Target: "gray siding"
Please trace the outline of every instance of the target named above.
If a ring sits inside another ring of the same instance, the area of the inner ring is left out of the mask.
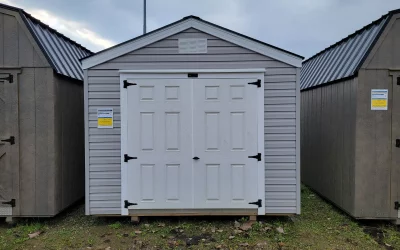
[[[16,200],[16,206],[13,211],[13,215],[17,217],[46,217],[53,216],[77,199],[68,199],[63,202],[58,200],[65,194],[73,193],[75,188],[81,187],[80,196],[83,197],[83,146],[80,147],[80,167],[82,171],[79,177],[69,177],[69,183],[63,187],[63,192],[58,192],[62,185],[56,177],[61,175],[61,167],[57,160],[63,157],[74,164],[64,167],[65,175],[74,174],[69,170],[76,168],[77,158],[70,150],[77,150],[77,145],[69,143],[56,144],[58,132],[73,139],[79,136],[83,143],[83,132],[74,134],[68,131],[68,126],[76,133],[76,126],[83,130],[83,92],[82,81],[72,87],[66,86],[72,84],[69,79],[55,83],[54,71],[50,66],[22,20],[18,12],[0,8],[0,66],[3,72],[7,72],[7,68],[22,68],[14,84],[18,84],[18,100],[14,100],[18,105],[19,121],[15,126],[19,127],[19,137],[17,134],[15,147],[19,147],[19,160],[12,159],[14,163],[19,161],[19,166],[14,166],[16,170],[13,180],[15,184],[13,196]],[[63,111],[78,115],[76,116],[64,116],[58,119]],[[56,97],[59,97],[56,105]],[[64,125],[64,131],[60,130]]]
[[[68,79],[59,75],[55,74],[54,88],[55,98],[55,132],[55,158],[54,158],[56,169],[55,176],[56,200],[56,212],[58,212],[80,199],[84,197],[84,106],[83,87],[80,81]]]
[[[296,78],[297,69],[285,64],[196,30],[191,29],[180,33],[87,70],[86,86],[88,90],[87,145],[90,154],[86,157],[88,167],[87,172],[87,214],[120,214],[121,187],[120,158],[120,124],[119,75],[118,70],[123,69],[207,69],[218,68],[222,69],[239,68],[266,68],[265,79],[265,152],[267,213],[279,214],[284,213],[297,213],[297,192],[299,188],[296,173]],[[179,37],[208,37],[208,54],[186,55],[178,54],[178,41]],[[99,107],[114,107],[115,129],[100,130],[96,128],[96,112]]]
[[[301,176],[302,182],[309,186],[323,196],[327,198],[347,212],[352,214],[354,210],[355,188],[355,137],[358,78],[314,89],[303,91],[301,95],[301,159],[302,163]]]

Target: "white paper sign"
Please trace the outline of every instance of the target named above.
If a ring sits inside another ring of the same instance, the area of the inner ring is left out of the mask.
[[[207,39],[205,38],[182,38],[178,40],[179,53],[186,54],[190,54],[207,53]]]
[[[388,110],[388,89],[372,89],[371,92],[371,110]]]
[[[102,108],[97,110],[98,124],[98,128],[113,128],[113,108]]]

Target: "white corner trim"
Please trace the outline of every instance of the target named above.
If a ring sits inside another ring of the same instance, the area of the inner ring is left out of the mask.
[[[183,20],[174,25],[162,29],[158,31],[144,36],[126,43],[121,44],[115,47],[96,54],[86,59],[82,59],[82,68],[87,69],[95,66],[143,47],[190,28],[194,28],[240,46],[254,51],[261,54],[296,67],[301,67],[302,63],[302,59],[291,54],[268,45],[260,43],[225,30],[196,19],[191,18]]]
[[[142,74],[166,74],[187,73],[262,73],[266,72],[266,68],[251,68],[249,69],[174,69],[168,70],[170,69],[164,70],[119,70],[119,73],[123,74],[127,73]]]

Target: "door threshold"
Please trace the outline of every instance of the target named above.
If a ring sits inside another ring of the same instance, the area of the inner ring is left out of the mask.
[[[138,210],[134,209],[129,209],[129,215],[136,216],[244,216],[257,215],[259,209],[142,209]]]

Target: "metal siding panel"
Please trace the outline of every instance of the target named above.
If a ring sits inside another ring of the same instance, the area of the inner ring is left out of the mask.
[[[199,55],[177,55],[177,40],[163,40],[117,59],[123,63],[108,62],[88,70],[88,93],[89,159],[90,173],[89,184],[90,194],[96,193],[97,197],[107,198],[110,192],[116,193],[121,183],[120,172],[115,170],[120,163],[120,157],[116,156],[120,153],[120,129],[116,128],[104,130],[96,128],[96,113],[98,107],[113,107],[117,125],[120,120],[119,97],[119,75],[117,69],[142,69],[223,68],[248,68],[259,67],[268,69],[265,75],[265,101],[266,119],[265,126],[266,160],[265,166],[269,175],[266,179],[266,190],[270,190],[270,198],[276,197],[275,192],[284,192],[288,199],[284,200],[278,199],[282,202],[275,205],[283,209],[278,212],[270,209],[276,213],[297,213],[295,207],[297,194],[296,187],[297,180],[296,173],[296,158],[295,154],[296,128],[295,112],[296,108],[296,70],[283,63],[272,61],[266,56],[264,60],[257,54],[248,50],[244,57],[230,55],[234,50],[245,54],[245,49],[217,40],[210,41],[209,48],[213,52],[202,56],[202,62],[198,62]],[[90,198],[89,210],[91,214],[101,214],[120,213],[120,203],[109,202],[104,207],[99,199],[94,203],[92,198]],[[215,62],[221,58],[234,59],[230,62]],[[163,53],[169,57],[159,57],[157,53]],[[134,54],[141,56],[135,59]],[[254,54],[254,57],[246,57]],[[286,210],[284,206],[289,206]],[[146,63],[137,63],[142,61]]]

